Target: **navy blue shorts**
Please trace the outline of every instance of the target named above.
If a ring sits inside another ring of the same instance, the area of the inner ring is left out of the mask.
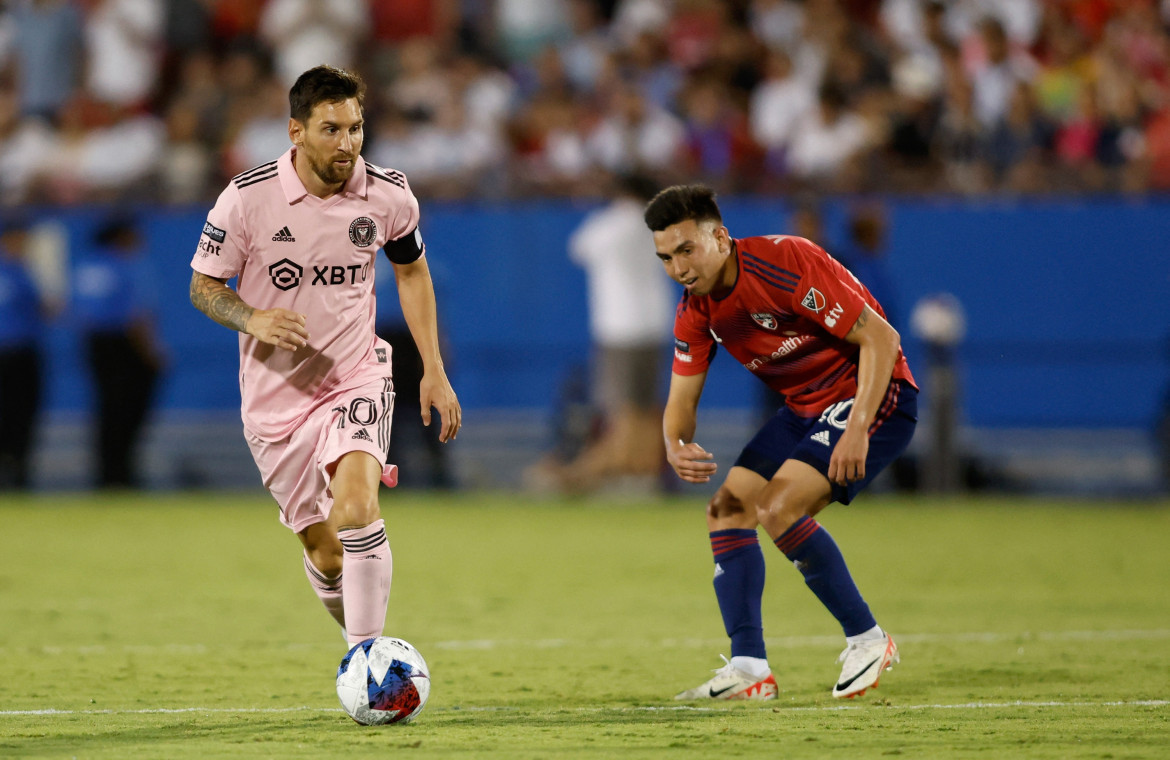
[[[741,452],[734,465],[752,470],[770,481],[784,462],[790,459],[805,462],[827,476],[831,454],[844,429],[854,399],[850,398],[831,405],[819,417],[800,417],[785,405],[762,427]],[[890,384],[871,431],[864,478],[845,487],[831,482],[831,500],[847,504],[908,447],[917,423],[917,389],[901,380]]]

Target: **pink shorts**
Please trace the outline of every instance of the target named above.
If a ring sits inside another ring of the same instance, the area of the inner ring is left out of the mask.
[[[333,503],[329,484],[335,464],[345,454],[356,451],[367,452],[383,464],[382,482],[391,488],[397,484],[397,467],[386,463],[389,448],[394,394],[391,378],[385,377],[356,388],[336,394],[320,405],[289,438],[276,442],[264,441],[245,431],[245,436],[266,487],[280,506],[280,521],[296,533],[327,519]]]

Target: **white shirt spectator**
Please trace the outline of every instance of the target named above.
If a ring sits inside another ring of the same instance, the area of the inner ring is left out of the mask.
[[[602,121],[588,139],[588,149],[595,162],[608,170],[616,172],[628,171],[640,166],[653,169],[667,169],[676,161],[685,142],[685,127],[678,119],[665,110],[646,103],[642,118],[635,123],[623,114],[613,114]]]
[[[798,127],[815,105],[815,94],[807,81],[791,74],[783,78],[769,78],[760,83],[752,93],[749,108],[750,127],[753,138],[770,151],[784,150],[790,144]]]
[[[569,253],[572,261],[585,269],[587,275],[590,328],[593,339],[603,346],[619,348],[662,343],[669,337],[673,322],[673,294],[661,264],[655,255],[654,240],[643,219],[644,204],[632,198],[624,197],[588,215],[569,240]]]
[[[813,108],[800,127],[788,153],[788,163],[793,174],[806,179],[831,177],[851,158],[862,150],[868,142],[870,130],[867,122],[855,112],[844,111],[831,123],[826,123],[820,108]]]
[[[6,203],[20,203],[28,200],[28,194],[33,184],[47,174],[51,166],[52,157],[60,150],[60,141],[56,132],[40,119],[28,118],[13,125],[11,133],[7,131],[0,140],[0,200]]]
[[[87,48],[87,90],[99,100],[118,105],[135,105],[147,99],[155,87],[160,64],[165,17],[162,0],[102,0],[90,11],[85,24],[85,37]]]
[[[789,0],[753,0],[748,11],[749,26],[755,36],[770,46],[789,47],[798,42],[804,29],[805,12],[803,4]]]
[[[260,21],[260,33],[273,49],[277,76],[285,87],[290,87],[303,72],[318,65],[325,64],[347,69],[353,67],[358,42],[368,25],[367,7],[363,0],[269,0]]]
[[[118,193],[132,190],[135,184],[145,182],[161,165],[166,145],[166,132],[163,123],[154,116],[143,115],[123,119],[109,126],[91,130],[80,140],[57,152],[54,158],[54,176],[76,187],[83,193]]]

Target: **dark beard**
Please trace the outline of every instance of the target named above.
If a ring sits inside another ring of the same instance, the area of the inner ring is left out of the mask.
[[[312,169],[323,182],[328,185],[342,184],[350,178],[356,165],[356,161],[350,164],[348,170],[343,170],[335,167],[332,162],[328,162],[321,166],[313,166]]]

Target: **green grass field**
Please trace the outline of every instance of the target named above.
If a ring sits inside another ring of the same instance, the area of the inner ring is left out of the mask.
[[[0,497],[3,551],[0,561],[0,757],[179,758],[489,757],[494,758],[853,758],[891,756],[934,758],[1170,758],[1170,506],[1007,499],[950,501],[871,496],[822,514],[877,617],[899,640],[903,660],[863,699],[842,703],[829,697],[843,643],[838,628],[778,552],[765,543],[769,566],[764,612],[770,657],[782,693],[773,703],[681,705],[670,696],[705,679],[728,650],[710,583],[712,568],[700,497],[690,499],[562,501],[467,493],[437,497],[391,492],[383,499],[396,565],[386,633],[409,639],[427,656],[434,686],[429,704],[413,725],[363,729],[339,709],[332,680],[346,645],[302,577],[298,541],[278,523],[268,497],[213,494],[188,495]]]

